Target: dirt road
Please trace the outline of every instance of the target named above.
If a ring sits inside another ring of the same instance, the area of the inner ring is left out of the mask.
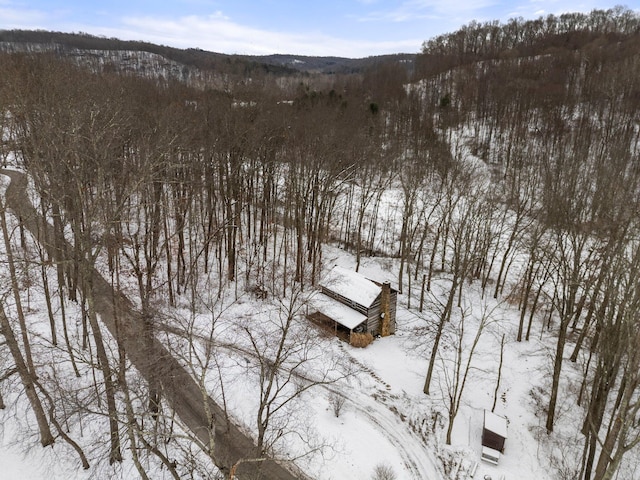
[[[146,340],[143,320],[130,301],[119,292],[114,292],[111,285],[96,271],[91,270],[96,310],[102,322],[114,338],[120,338],[128,357],[141,374],[148,380],[153,375],[160,380],[164,399],[177,414],[182,422],[200,441],[205,446],[209,444],[208,420],[204,407],[203,397],[198,385],[190,375],[157,339]],[[58,256],[56,250],[52,244],[44,244],[43,239],[54,238],[53,228],[37,213],[27,195],[27,177],[19,172],[0,169],[0,173],[9,177],[11,182],[6,192],[7,205],[55,260]],[[214,458],[217,466],[225,472],[240,459],[248,459],[255,457],[255,446],[252,440],[240,431],[235,425],[227,426],[223,411],[212,399],[207,398],[214,418],[216,435]],[[294,480],[304,478],[294,475],[273,460],[241,463],[235,474],[240,480]],[[119,330],[117,336],[114,312],[118,312]]]

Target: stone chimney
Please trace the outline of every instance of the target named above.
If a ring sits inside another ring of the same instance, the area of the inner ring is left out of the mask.
[[[391,320],[391,311],[390,307],[391,295],[391,288],[389,282],[385,282],[382,284],[381,301],[381,310],[380,331],[380,335],[383,337],[389,336],[391,332],[390,324]]]

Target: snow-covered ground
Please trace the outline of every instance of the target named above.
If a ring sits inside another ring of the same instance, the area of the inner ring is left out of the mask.
[[[551,479],[546,452],[536,439],[536,432],[542,430],[531,394],[533,387],[543,387],[549,366],[548,345],[538,339],[540,325],[531,341],[518,344],[514,340],[518,311],[513,305],[485,301],[473,286],[467,290],[474,293],[465,300],[470,313],[467,335],[474,335],[479,316],[486,308],[491,309],[494,321],[488,325],[472,361],[472,368],[454,428],[452,446],[445,446],[444,368],[450,368],[454,335],[452,329],[442,346],[430,397],[422,393],[431,341],[420,333],[435,320],[430,314],[407,309],[405,296],[400,296],[396,335],[379,339],[365,349],[353,348],[335,338],[321,336],[318,340],[327,358],[341,358],[354,366],[355,374],[328,387],[318,387],[305,394],[296,405],[306,425],[329,446],[322,453],[306,457],[298,463],[308,474],[319,480],[370,480],[377,465],[389,465],[401,480],[455,478],[451,472],[457,472],[461,479],[475,462],[479,463],[475,479],[484,477],[529,480]],[[10,429],[4,431],[0,455],[4,479],[82,479],[92,477],[92,472],[71,471],[63,458],[57,458],[58,445],[45,449],[33,448],[26,453],[10,443],[21,435]],[[505,453],[497,467],[479,461],[483,409],[491,409],[496,382],[500,339],[503,333],[507,336],[504,363],[495,412],[509,420],[509,433]],[[250,377],[230,368],[227,395],[238,398],[233,404],[234,416],[250,428],[255,401],[249,393],[255,388]],[[375,279],[392,279],[388,261],[366,258],[361,272]],[[237,318],[265,310],[264,306],[244,299],[225,313],[224,318]],[[340,250],[331,248],[329,255],[334,262],[353,269],[353,258]],[[337,418],[331,404],[332,394],[347,399]],[[442,458],[449,463],[446,474]]]
[[[553,338],[539,340],[541,325],[535,324],[531,342],[514,342],[519,312],[514,305],[484,298],[474,284],[465,300],[469,316],[465,344],[473,337],[482,312],[490,312],[492,317],[472,360],[472,366],[456,421],[451,446],[445,445],[444,368],[450,366],[454,328],[447,332],[447,340],[442,345],[430,396],[423,394],[423,388],[431,342],[423,331],[436,320],[432,314],[406,308],[407,299],[400,295],[396,335],[378,339],[365,349],[353,348],[335,338],[320,336],[317,340],[326,360],[338,357],[353,365],[357,373],[346,380],[324,387],[318,387],[301,397],[297,405],[304,410],[305,424],[330,446],[322,454],[312,455],[298,462],[308,474],[319,480],[350,479],[371,479],[376,465],[389,465],[400,479],[432,479],[463,478],[474,464],[478,463],[476,475],[530,480],[551,479],[547,454],[539,448],[536,434],[544,429],[531,393],[534,388],[544,388]],[[509,436],[504,456],[497,467],[480,462],[483,411],[492,407],[497,378],[501,337],[504,332],[507,338],[501,379],[497,394],[496,412],[509,420]],[[255,385],[244,370],[228,376],[234,378],[227,387],[227,395],[234,399],[235,415],[250,429],[255,406]],[[362,273],[377,280],[392,280],[394,275],[388,259],[363,259]],[[353,258],[339,249],[327,248],[328,263],[354,268]],[[224,313],[229,317],[254,316],[260,309],[250,302],[243,301]],[[331,397],[336,394],[347,398],[337,418],[333,411]],[[444,288],[445,278],[435,281],[434,291]]]
[[[544,428],[544,405],[549,378],[555,339],[552,332],[544,331],[540,319],[535,320],[530,341],[519,343],[515,341],[519,311],[505,299],[499,302],[491,298],[490,287],[484,296],[478,284],[465,285],[462,309],[466,318],[463,355],[465,362],[482,315],[490,317],[474,355],[453,432],[451,445],[445,445],[447,380],[452,372],[457,328],[462,317],[458,309],[446,328],[429,396],[422,393],[433,337],[424,333],[435,325],[436,318],[428,307],[423,313],[417,312],[418,294],[414,289],[410,310],[406,293],[399,296],[396,334],[376,341],[364,349],[353,348],[332,337],[318,335],[315,350],[323,353],[308,365],[312,369],[337,359],[352,367],[354,373],[326,386],[318,386],[302,395],[293,405],[292,414],[311,439],[328,447],[297,460],[297,465],[311,477],[318,480],[370,480],[377,465],[391,466],[398,480],[466,479],[474,464],[478,464],[474,478],[541,480],[557,478],[552,467],[563,460],[563,442],[580,440],[557,433],[549,436]],[[0,414],[0,479],[5,480],[84,480],[90,478],[135,478],[135,471],[129,464],[116,469],[84,472],[66,457],[69,451],[59,444],[41,450],[32,438],[30,450],[24,451],[20,423],[13,420],[15,413],[28,411],[22,395],[18,403]],[[253,429],[257,386],[250,343],[239,338],[233,329],[219,328],[218,341],[224,344],[226,334],[230,335],[221,362],[228,362],[223,380],[233,418],[249,430]],[[495,413],[507,418],[509,427],[505,451],[497,467],[480,461],[483,412],[493,406],[495,396]],[[271,305],[245,294],[231,305],[220,306],[220,327],[235,325],[240,320],[269,315]],[[395,281],[397,269],[394,259],[366,257],[362,261],[361,272],[372,279]],[[577,430],[568,428],[581,420],[582,412],[569,402],[558,406],[558,432]],[[327,268],[335,264],[354,269],[354,257],[334,247],[325,247]],[[46,310],[35,289],[31,294],[30,323],[47,325]],[[571,388],[571,379],[579,374],[580,364],[565,362],[561,388]],[[193,317],[192,330],[205,335],[211,324],[211,313]],[[444,274],[434,279],[432,291],[436,296],[445,291],[449,282]],[[165,339],[177,349],[181,346],[181,334],[167,331]],[[506,339],[500,382],[497,386],[501,338]],[[332,398],[343,397],[345,402],[338,416],[333,413]],[[303,451],[308,445],[292,442],[291,452]],[[213,374],[209,379],[214,392],[218,380]],[[312,325],[301,322],[297,327],[315,329]],[[631,472],[624,480],[636,478]],[[4,398],[10,405],[14,398]]]

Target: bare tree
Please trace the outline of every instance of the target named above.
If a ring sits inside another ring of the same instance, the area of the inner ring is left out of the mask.
[[[433,344],[423,391],[428,395],[440,341],[445,324],[450,320],[456,295],[462,287],[462,283],[467,276],[471,274],[478,261],[484,260],[477,256],[479,243],[483,241],[483,228],[485,224],[487,211],[483,199],[482,185],[471,186],[469,182],[466,190],[469,196],[460,200],[458,208],[451,212],[453,216],[449,230],[452,236],[447,239],[451,245],[450,269],[451,273],[451,284],[446,297],[446,301],[442,306]]]
[[[459,410],[468,376],[472,368],[473,357],[485,328],[495,321],[493,314],[496,308],[489,310],[486,304],[479,316],[474,338],[469,342],[465,335],[465,325],[473,314],[472,308],[460,308],[460,316],[457,323],[454,339],[455,356],[451,362],[451,366],[445,364],[443,374],[440,379],[440,383],[445,399],[445,407],[448,413],[448,423],[446,435],[446,444],[450,446],[454,422]]]
[[[25,390],[28,399],[37,421],[40,434],[40,441],[43,447],[54,443],[54,439],[43,407],[40,399],[38,396],[35,383],[35,373],[30,370],[27,365],[11,325],[3,307],[4,299],[0,303],[0,332],[4,337]]]
[[[379,464],[374,468],[374,472],[371,480],[394,480],[397,478],[395,473],[392,467],[388,465],[384,464]]]
[[[249,341],[252,353],[255,360],[258,377],[259,399],[256,415],[257,437],[257,457],[262,456],[267,453],[273,453],[279,443],[294,434],[298,436],[301,432],[296,432],[295,415],[291,408],[304,393],[321,385],[330,385],[345,377],[350,371],[337,360],[326,361],[325,354],[319,347],[315,330],[308,328],[302,316],[309,294],[303,292],[299,285],[293,283],[285,297],[273,297],[274,304],[259,322],[246,323],[242,328],[246,337]],[[311,449],[321,448],[317,446]]]

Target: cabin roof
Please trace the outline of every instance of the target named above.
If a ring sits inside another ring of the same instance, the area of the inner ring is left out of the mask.
[[[355,310],[324,294],[320,293],[313,297],[312,302],[315,308],[341,325],[351,330],[367,320],[367,317]]]
[[[371,306],[381,292],[381,286],[354,271],[336,265],[321,282],[321,286],[338,294],[362,306],[367,308]]]
[[[507,420],[503,417],[495,414],[485,409],[484,414],[484,429],[494,433],[505,439],[507,438]]]

